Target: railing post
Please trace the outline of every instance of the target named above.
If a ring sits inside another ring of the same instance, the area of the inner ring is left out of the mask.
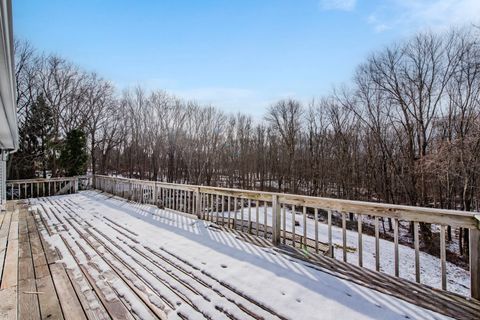
[[[281,210],[279,201],[279,197],[277,194],[273,194],[275,195],[272,195],[272,242],[275,246],[280,244],[281,230]]]
[[[470,262],[471,284],[471,296],[475,299],[480,300],[480,215],[476,215],[475,218],[477,221],[477,228],[473,228],[469,230],[470,238]]]
[[[74,189],[73,192],[73,193],[77,193],[78,191],[78,184],[79,180],[78,177],[75,177],[73,189]]]
[[[201,203],[200,192],[199,188],[196,188],[195,191],[195,210],[196,214],[199,219],[202,219],[201,210]]]

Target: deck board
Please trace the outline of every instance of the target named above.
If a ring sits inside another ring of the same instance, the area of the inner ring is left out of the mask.
[[[9,288],[4,289],[0,289],[0,319],[16,319],[17,313],[17,286]]]
[[[56,291],[59,292],[59,300],[62,311],[66,319],[87,319],[84,311],[63,266],[59,263],[55,263],[50,265],[50,269],[52,276],[53,281]]]
[[[0,215],[2,215],[2,224],[0,228],[0,288],[3,276],[2,278],[4,267],[4,263],[7,249],[8,239],[8,235],[10,226],[11,214],[13,214],[9,211]]]
[[[36,279],[37,291],[42,293],[38,295],[40,309],[41,319],[63,319],[63,314],[61,308],[53,282],[52,277],[49,275]]]
[[[9,230],[5,258],[1,284],[0,289],[4,289],[11,288],[17,286],[18,255],[19,253],[18,246],[18,212],[16,209],[12,214]]]
[[[8,212],[0,215],[0,273],[1,277],[0,304],[0,319],[79,319],[100,320],[113,318],[118,319],[173,319],[204,318],[208,317],[197,303],[208,291],[208,299],[213,300],[226,298],[242,319],[286,319],[274,310],[229,286],[224,280],[217,279],[211,274],[201,273],[169,249],[155,250],[136,244],[137,233],[108,219],[103,220],[117,236],[104,234],[86,219],[75,212],[80,209],[73,201],[61,202],[53,198],[44,198],[45,204],[55,204],[55,209],[30,210],[28,205],[21,203],[10,204]],[[399,298],[454,318],[474,318],[480,314],[480,303],[466,300],[458,296],[360,268],[327,258],[320,254],[307,254],[301,250],[282,247],[274,249],[279,253],[307,262],[306,266],[312,267],[364,286]],[[267,239],[212,225],[220,232],[233,232],[236,238],[262,248],[273,248]],[[218,319],[232,318],[227,311],[219,309],[211,317]],[[50,244],[47,239],[53,237],[66,249],[61,252]],[[207,283],[214,280],[223,290],[216,289]],[[189,297],[190,293],[198,296],[194,301]],[[180,302],[182,308],[177,309]],[[154,281],[159,283],[153,286]]]

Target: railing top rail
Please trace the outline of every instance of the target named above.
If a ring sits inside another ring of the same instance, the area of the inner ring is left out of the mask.
[[[34,183],[39,182],[37,183],[45,182],[64,181],[70,181],[75,180],[81,178],[85,178],[84,176],[81,176],[77,177],[64,177],[44,178],[27,179],[11,180],[7,180],[6,183],[8,184],[12,184],[17,183],[15,184],[22,183]]]
[[[278,195],[280,203],[317,208],[327,210],[333,210],[341,212],[351,212],[360,214],[393,218],[404,220],[447,225],[451,225],[468,228],[480,228],[480,213],[463,211],[422,207],[371,202],[320,197],[261,191],[235,189],[195,185],[169,183],[109,176],[101,175],[96,176],[111,179],[130,181],[138,183],[154,184],[192,190],[199,190],[200,192],[251,199],[262,201],[271,201],[273,195]]]

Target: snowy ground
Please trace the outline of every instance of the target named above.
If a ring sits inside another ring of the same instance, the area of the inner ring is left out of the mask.
[[[421,283],[437,288],[441,288],[441,266],[440,259],[424,252],[420,252],[420,263]],[[470,276],[469,272],[447,261],[447,290],[466,296],[470,296]],[[399,245],[399,257],[400,277],[413,281],[415,281],[415,250],[405,245]],[[394,243],[391,241],[380,239],[380,270],[390,275],[394,275]],[[363,266],[370,269],[375,270],[375,237],[363,234],[362,238],[363,246]],[[352,264],[358,265],[358,232],[347,230],[347,261]],[[343,260],[343,243],[342,228],[332,226],[332,240],[334,245],[335,257],[339,260]],[[327,224],[319,222],[318,231],[318,238],[320,242],[328,243],[328,228]],[[295,219],[299,224],[295,229],[296,235],[303,235],[303,217],[302,212],[297,211]],[[314,219],[307,218],[307,234],[308,238],[314,239],[315,235],[315,223]],[[292,231],[292,211],[287,209],[286,216],[286,231]],[[272,212],[271,207],[267,207],[267,225],[272,226]],[[259,222],[263,224],[265,208],[259,206]],[[252,208],[251,215],[252,222],[256,220],[256,215],[255,208]],[[243,219],[248,219],[248,209],[244,208]],[[242,219],[239,210],[236,214],[238,219]],[[224,216],[228,218],[228,212],[224,212]],[[233,218],[233,211],[230,216]]]
[[[232,234],[209,228],[209,223],[159,209],[152,206],[129,203],[120,199],[110,198],[93,190],[71,195],[46,198],[31,199],[51,228],[56,228],[58,233],[51,237],[46,236],[48,242],[61,252],[67,267],[78,270],[78,266],[65,245],[65,241],[71,246],[82,246],[85,252],[74,250],[76,261],[86,268],[97,267],[92,273],[105,291],[113,287],[132,307],[139,318],[148,318],[148,312],[139,300],[117,282],[110,283],[108,259],[102,253],[106,250],[119,257],[141,277],[148,280],[149,286],[166,301],[174,302],[170,307],[153,294],[149,295],[150,302],[163,308],[170,319],[178,318],[180,313],[188,315],[190,319],[202,318],[206,315],[214,319],[228,318],[218,310],[226,310],[239,319],[250,319],[238,306],[238,301],[267,319],[440,319],[444,317],[403,301],[307,267],[303,263],[284,256],[270,249],[261,248],[237,239]],[[191,285],[201,294],[194,294],[179,284],[164,284],[177,278],[190,280]],[[86,248],[93,235],[101,243],[96,252]],[[382,260],[387,259],[390,243],[382,242]],[[190,276],[185,279],[185,274],[172,277],[179,271],[171,265],[179,265]],[[187,298],[197,306],[197,311],[180,301]],[[347,240],[353,244],[357,234],[349,232]],[[163,282],[159,270],[172,276]],[[366,255],[363,262],[368,265],[375,260]],[[336,242],[340,243],[341,236],[337,229],[334,234]],[[381,267],[389,269],[391,262],[384,262]],[[71,227],[63,229],[59,226],[70,223]],[[201,280],[204,286],[200,285],[191,279]],[[153,253],[164,260],[151,258]],[[350,253],[349,258],[353,261],[356,255]],[[254,299],[255,305],[244,300]],[[402,255],[407,254],[406,248],[402,248]],[[366,249],[370,242],[365,241]],[[179,291],[184,297],[180,300]]]

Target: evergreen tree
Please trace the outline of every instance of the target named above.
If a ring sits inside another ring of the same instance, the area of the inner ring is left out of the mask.
[[[34,177],[37,169],[42,170],[44,179],[46,177],[46,173],[53,155],[52,148],[53,135],[54,129],[54,117],[52,108],[48,105],[41,93],[32,105],[27,115],[23,126],[21,126],[19,131],[20,139],[20,148],[18,152],[15,156],[21,169],[17,176],[24,178],[30,178]]]
[[[60,163],[65,172],[66,176],[73,176],[85,174],[88,157],[85,133],[79,129],[74,129],[68,132],[61,151],[60,159]]]

